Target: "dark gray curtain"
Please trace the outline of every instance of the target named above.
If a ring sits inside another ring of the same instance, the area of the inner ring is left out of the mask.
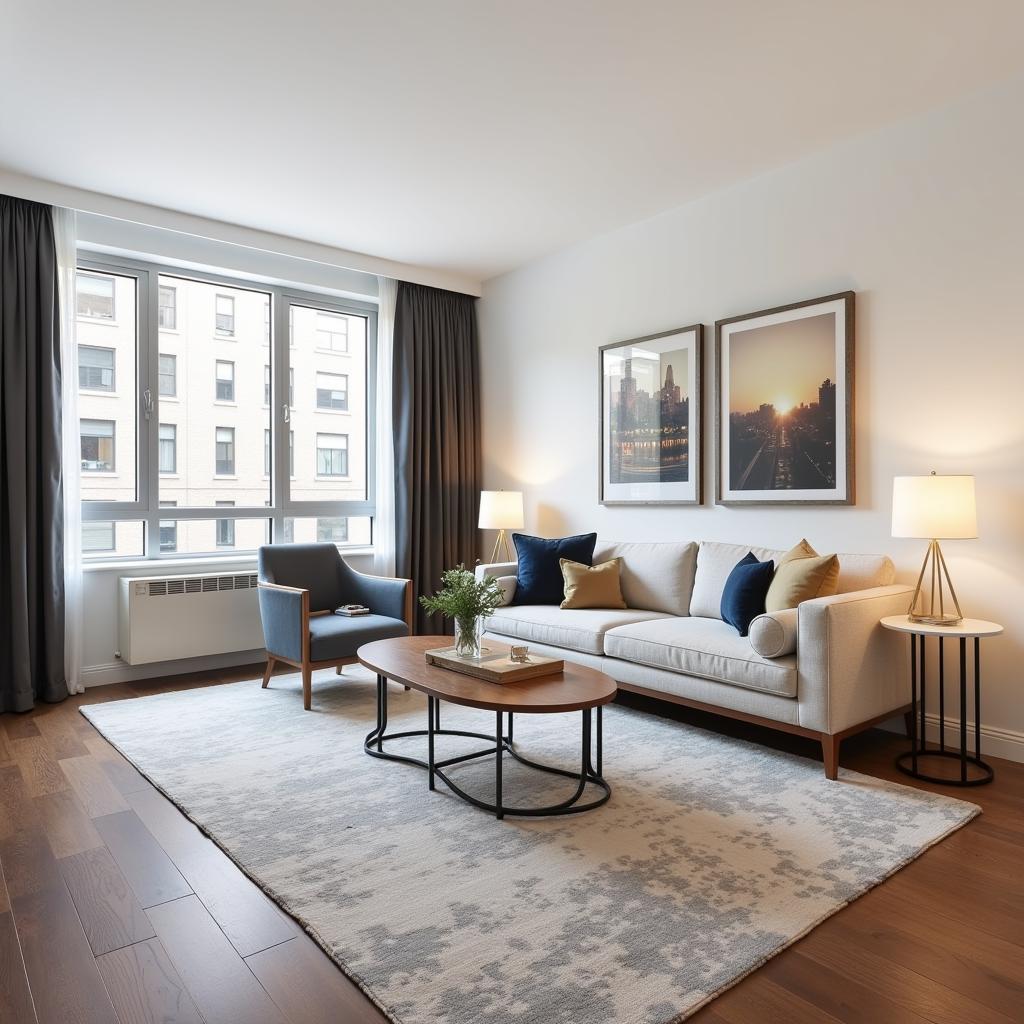
[[[37,700],[58,701],[68,696],[64,666],[63,505],[61,457],[61,375],[57,261],[50,207],[0,195],[0,711],[27,711]]]
[[[479,360],[474,298],[465,295],[399,282],[396,301],[393,376],[393,419],[395,440],[396,514],[396,559],[398,575],[413,579],[415,597],[437,590],[442,571],[462,563],[471,568],[476,562],[478,547],[477,521],[481,478]],[[439,616],[428,616],[416,602],[416,633],[449,633],[452,627]]]

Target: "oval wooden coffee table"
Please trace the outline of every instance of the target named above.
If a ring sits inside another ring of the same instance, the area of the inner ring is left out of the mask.
[[[425,651],[451,645],[450,636],[419,636],[382,640],[366,644],[357,650],[358,661],[377,675],[377,725],[367,736],[363,747],[370,756],[416,765],[428,771],[428,789],[433,790],[439,777],[458,797],[503,819],[506,814],[533,817],[579,813],[599,807],[609,799],[612,790],[602,776],[602,707],[613,700],[617,691],[615,680],[599,671],[566,662],[564,672],[506,684],[491,683],[426,663]],[[513,741],[513,714],[547,714],[580,711],[582,718],[581,766],[578,773],[529,760],[516,751]],[[575,793],[565,801],[542,807],[510,807],[503,804],[502,763],[505,752],[529,768],[573,779],[578,783]],[[388,705],[386,680],[390,679],[427,694],[427,729],[387,734]],[[451,779],[444,769],[486,756],[495,758],[495,799],[493,804],[468,794]],[[495,712],[494,735],[440,727],[441,701]],[[492,744],[481,750],[436,761],[434,751],[436,736],[455,736],[479,739]],[[389,740],[426,736],[429,759],[389,753],[383,747]],[[588,783],[603,791],[599,797],[585,803],[579,803]],[[595,741],[592,717],[594,708],[597,716]],[[508,715],[507,734],[504,728],[504,715]]]

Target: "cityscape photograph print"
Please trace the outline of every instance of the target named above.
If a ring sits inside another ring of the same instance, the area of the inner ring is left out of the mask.
[[[852,296],[814,302],[719,325],[719,426],[722,455],[720,485],[722,500],[849,501],[848,472],[851,453],[847,451],[850,384],[848,358],[852,343]]]
[[[694,501],[698,493],[699,444],[697,406],[699,402],[699,329],[689,329],[605,347],[602,353],[603,426],[602,433],[603,501]]]

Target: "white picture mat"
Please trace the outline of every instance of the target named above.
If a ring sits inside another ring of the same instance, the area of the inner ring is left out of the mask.
[[[698,378],[697,353],[698,337],[696,329],[688,329],[661,337],[603,350],[601,354],[602,392],[602,428],[601,447],[602,469],[602,490],[600,500],[608,502],[692,502],[698,499],[697,483],[700,455],[701,439],[699,430],[697,397],[700,385]],[[688,431],[688,480],[684,482],[612,483],[610,474],[611,448],[610,440],[612,375],[610,371],[614,360],[620,364],[627,359],[663,354],[685,349],[687,361]]]
[[[846,301],[842,298],[723,325],[719,334],[720,356],[719,398],[721,410],[719,445],[722,456],[719,470],[721,474],[720,501],[843,501],[847,499],[847,428],[849,411],[847,407]],[[729,486],[731,461],[729,421],[730,373],[730,343],[732,334],[807,318],[825,315],[833,312],[835,319],[836,461],[836,487],[831,489],[735,490]]]

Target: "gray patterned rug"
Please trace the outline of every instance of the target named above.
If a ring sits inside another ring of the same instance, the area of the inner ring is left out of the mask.
[[[976,806],[843,771],[839,782],[826,781],[821,764],[612,705],[605,715],[605,773],[614,790],[608,805],[577,817],[498,821],[439,788],[430,794],[421,769],[368,758],[361,741],[375,721],[374,683],[364,670],[349,668],[344,679],[322,672],[314,684],[314,713],[303,712],[297,677],[277,677],[267,691],[254,681],[90,706],[82,712],[307,930],[393,1020],[407,1024],[662,1023],[680,1020],[975,815]],[[578,716],[519,716],[516,743],[537,759],[575,766],[579,744]],[[524,773],[507,759],[506,800],[548,800],[569,781]],[[424,727],[425,698],[391,687],[391,726]],[[452,770],[462,787],[492,798],[491,762]],[[444,723],[488,731],[494,715],[443,706]],[[457,752],[449,740],[437,756]]]

